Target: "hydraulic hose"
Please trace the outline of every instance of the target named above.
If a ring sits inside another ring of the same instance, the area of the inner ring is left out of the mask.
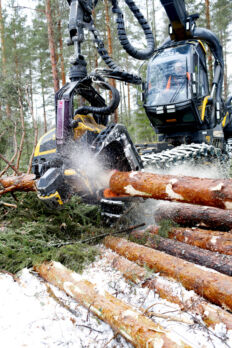
[[[139,50],[132,46],[129,41],[126,34],[125,25],[122,12],[118,5],[118,0],[112,0],[112,12],[117,14],[117,27],[118,37],[120,42],[122,46],[126,51],[129,55],[139,60],[146,60],[150,58],[153,54],[155,49],[155,46],[153,34],[146,20],[136,5],[133,0],[125,0],[127,5],[138,21],[140,25],[144,32],[147,43],[147,48],[143,50]]]
[[[110,90],[112,93],[112,98],[109,105],[107,106],[102,107],[86,106],[82,106],[76,109],[74,113],[75,115],[78,114],[82,114],[95,113],[101,115],[108,115],[114,112],[118,106],[120,101],[120,96],[118,90],[116,89],[112,86],[104,81],[95,81],[96,84],[97,82],[100,86],[104,86],[104,88]],[[76,126],[75,121],[73,121],[72,126],[74,127]]]
[[[220,76],[218,79],[218,86],[217,90],[216,99],[219,101],[221,99],[222,91],[223,78],[224,64],[222,47],[219,40],[215,34],[209,30],[208,29],[200,28],[195,28],[193,35],[194,38],[199,39],[206,42],[208,45],[215,59],[215,60],[214,75],[215,73],[219,64],[220,68]],[[217,71],[217,75],[219,74]]]

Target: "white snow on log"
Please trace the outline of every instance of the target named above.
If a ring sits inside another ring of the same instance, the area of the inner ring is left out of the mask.
[[[220,236],[212,236],[211,240],[210,240],[212,244],[214,244],[215,245],[217,241],[218,238],[220,238]]]
[[[148,197],[152,196],[151,194],[144,192],[139,191],[135,189],[134,188],[132,185],[128,185],[124,188],[125,192],[126,193],[132,196],[140,195],[144,196],[148,196]]]
[[[230,201],[225,201],[224,204],[226,209],[231,210],[232,208],[232,202]]]
[[[139,172],[135,171],[132,171],[129,175],[130,178],[134,178],[137,174]]]
[[[220,183],[216,186],[211,188],[211,191],[220,191],[224,185],[223,183]]]
[[[166,185],[166,192],[169,198],[177,200],[182,200],[184,199],[183,196],[173,191],[172,185],[171,181],[170,183]],[[173,180],[175,180],[174,178]]]

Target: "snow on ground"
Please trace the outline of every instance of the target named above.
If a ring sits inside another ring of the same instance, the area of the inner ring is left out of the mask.
[[[15,281],[11,275],[0,273],[0,319],[1,347],[8,348],[32,347],[37,348],[47,347],[51,348],[66,347],[82,348],[87,347],[95,348],[112,347],[118,348],[122,347],[131,348],[131,344],[127,343],[120,335],[115,335],[110,326],[101,321],[71,298],[53,286],[47,283],[30,270],[24,268],[19,275],[19,281]],[[102,288],[122,300],[141,310],[150,307],[157,313],[163,313],[173,317],[173,321],[155,317],[155,321],[172,331],[173,335],[177,335],[193,347],[201,348],[221,347],[232,347],[232,331],[227,332],[223,324],[217,326],[215,330],[210,330],[205,327],[198,318],[199,324],[193,323],[193,316],[181,312],[178,306],[160,298],[151,290],[126,282],[120,273],[110,267],[108,260],[104,257],[99,259],[85,269],[82,275],[83,279],[87,279],[97,285],[98,289]],[[174,321],[178,316],[183,322]]]

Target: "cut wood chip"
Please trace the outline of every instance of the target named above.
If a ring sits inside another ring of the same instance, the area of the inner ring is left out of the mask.
[[[169,278],[149,274],[146,269],[130,261],[122,256],[116,255],[113,253],[107,253],[106,258],[114,268],[121,272],[126,278],[135,283],[140,283],[143,287],[147,287],[154,290],[160,297],[174,303],[178,304],[182,310],[188,313],[200,315],[205,324],[214,328],[216,324],[224,323],[228,331],[232,329],[232,315],[223,309],[208,302],[193,292],[190,292],[183,288],[181,284]]]
[[[222,274],[211,269],[200,266],[156,250],[130,242],[124,239],[114,237],[106,237],[104,242],[105,246],[110,248],[116,252],[132,261],[134,261],[140,265],[146,265],[151,269],[161,273],[163,275],[171,277],[182,283],[185,288],[189,290],[193,290],[199,295],[204,297],[213,303],[217,304],[227,309],[232,310],[232,277]]]
[[[190,177],[154,174],[145,172],[114,172],[110,179],[110,188],[115,194],[119,195],[137,196],[141,197],[183,202],[216,207],[224,209],[232,209],[232,180],[229,179],[225,180]]]
[[[86,280],[81,280],[81,277],[76,273],[64,267],[62,264],[53,261],[51,262],[33,267],[43,278],[67,293],[70,296],[74,298],[80,303],[101,319],[109,324],[115,330],[137,347],[151,348],[158,347],[192,347],[183,342],[177,334],[164,328],[160,325],[156,324],[152,320],[141,314],[134,308],[123,302],[102,289],[97,288],[97,286]]]
[[[167,219],[171,220],[182,226],[186,226],[190,227],[195,226],[204,227],[215,230],[230,231],[232,228],[232,212],[227,210],[228,211],[218,208],[210,207],[191,204],[171,202],[166,201],[158,204],[155,208],[154,215],[156,223],[158,223],[162,220]]]

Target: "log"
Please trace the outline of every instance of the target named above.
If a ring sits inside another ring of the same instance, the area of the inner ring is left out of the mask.
[[[168,238],[172,239],[205,249],[215,252],[217,252],[228,255],[232,255],[232,234],[227,232],[223,232],[193,228],[173,227],[167,232]],[[153,228],[151,232],[157,234],[159,233],[159,227]]]
[[[105,246],[109,248],[132,261],[134,261],[140,265],[145,265],[151,269],[161,273],[161,275],[171,277],[181,282],[186,289],[193,290],[198,294],[204,297],[208,300],[227,309],[232,310],[232,277],[219,273],[214,270],[206,268],[167,254],[135,243],[130,242],[124,239],[113,237],[106,237],[104,242]]]
[[[211,179],[182,176],[164,175],[148,173],[148,172],[135,172],[114,172],[110,179],[110,189],[113,194],[119,195],[136,196],[146,198],[151,198],[163,200],[177,201],[202,205],[218,207],[224,209],[232,210],[232,180],[228,179]]]
[[[36,187],[35,182],[36,176],[33,174],[23,174],[19,176],[14,176],[0,177],[0,184],[3,188],[4,189],[0,190],[0,195],[2,195],[9,192],[20,191],[28,192],[31,191],[36,191]]]
[[[162,220],[167,219],[171,220],[182,226],[186,226],[190,227],[194,226],[205,227],[210,229],[217,230],[228,231],[232,229],[232,212],[217,208],[190,204],[186,204],[171,202],[160,202],[155,208],[154,215],[156,223],[158,223]]]
[[[181,286],[181,284],[169,278],[152,275],[151,280],[146,269],[130,261],[124,257],[112,253],[105,255],[110,262],[111,266],[121,272],[128,279],[136,284],[141,283],[143,287],[147,287],[150,289],[154,289],[157,294],[162,298],[179,305],[181,310],[189,312],[195,315],[200,315],[206,325],[215,328],[216,324],[224,323],[227,329],[228,330],[232,330],[232,314],[229,313],[221,308],[214,305],[208,302],[193,292],[189,292]]]
[[[152,233],[148,233],[145,229],[145,231],[133,231],[131,234],[132,237],[140,240],[146,241],[146,245],[157,250],[165,252],[169,254],[194,263],[210,268],[227,275],[232,276],[232,256],[219,254],[208,250],[202,249],[198,247],[190,245],[174,240],[163,238],[160,236],[156,236]]]
[[[144,315],[140,314],[137,310],[120,300],[90,282],[86,280],[82,280],[80,275],[68,269],[59,263],[52,261],[35,266],[34,268],[39,274],[43,278],[67,293],[70,296],[76,299],[81,304],[94,314],[98,316],[101,320],[106,321],[115,330],[136,346],[139,347],[184,347],[191,347],[186,344],[176,335],[170,331],[155,323]]]

